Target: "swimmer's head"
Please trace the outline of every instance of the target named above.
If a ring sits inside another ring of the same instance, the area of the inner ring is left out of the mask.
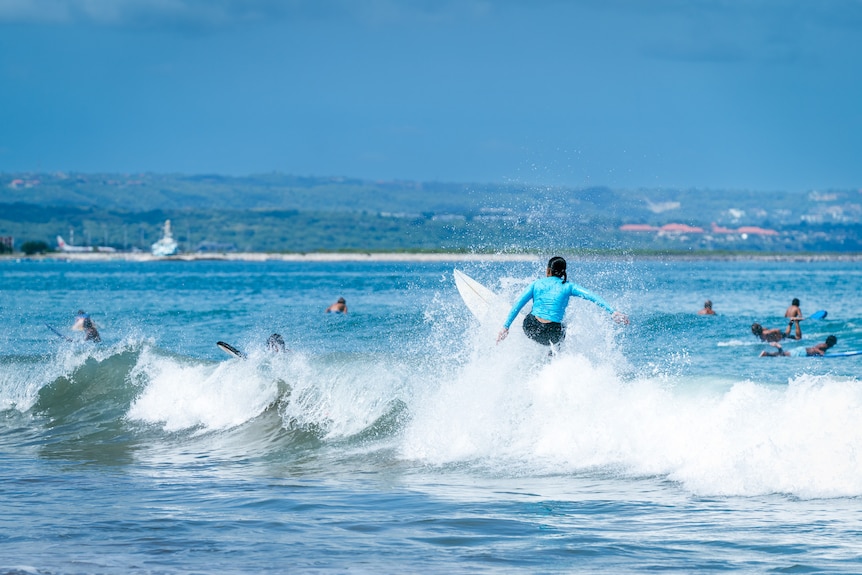
[[[280,352],[284,351],[285,343],[282,337],[279,333],[274,333],[267,339],[267,347],[269,351]]]

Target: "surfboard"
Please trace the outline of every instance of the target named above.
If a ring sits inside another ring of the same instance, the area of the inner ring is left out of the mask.
[[[492,309],[502,306],[502,300],[499,296],[479,282],[457,269],[453,272],[456,287],[465,304],[472,314],[481,322],[488,314]]]
[[[862,355],[862,350],[848,350],[850,351],[836,352],[828,352],[821,356],[811,356],[814,357],[821,357],[825,358],[836,357],[847,357],[851,356]]]
[[[827,317],[828,313],[826,310],[819,310],[810,315],[808,319],[824,319]]]
[[[216,345],[226,353],[234,357],[241,358],[246,358],[245,354],[238,350],[234,347],[227,343],[222,341],[218,341]]]
[[[58,336],[62,338],[66,341],[69,342],[74,341],[70,338],[66,336],[50,325],[46,323],[45,325],[53,332]]]

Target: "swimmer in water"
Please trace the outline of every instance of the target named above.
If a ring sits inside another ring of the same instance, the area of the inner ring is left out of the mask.
[[[338,300],[326,309],[326,313],[341,313],[346,314],[348,311],[345,299],[343,297],[339,297]]]

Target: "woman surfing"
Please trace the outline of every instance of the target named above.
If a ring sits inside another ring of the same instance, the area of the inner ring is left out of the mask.
[[[567,280],[566,263],[564,258],[556,256],[549,260],[546,270],[546,276],[531,283],[514,304],[497,338],[497,342],[504,340],[508,335],[509,328],[520,311],[528,301],[533,300],[532,310],[523,321],[524,332],[529,338],[543,345],[553,345],[563,340],[565,336],[565,329],[562,323],[570,297],[580,297],[596,304],[612,314],[615,322],[628,324],[628,319],[626,315],[616,311],[600,297],[580,286]]]

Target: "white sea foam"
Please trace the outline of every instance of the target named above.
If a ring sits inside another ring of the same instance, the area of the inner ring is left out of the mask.
[[[141,393],[132,404],[127,415],[128,419],[161,425],[167,432],[198,428],[204,430],[225,429],[239,425],[258,415],[279,397],[278,381],[264,370],[260,361],[231,360],[210,364],[177,360],[150,352],[143,352],[130,375],[131,380],[141,387]]]
[[[862,383],[855,379],[801,375],[785,386],[744,381],[678,379],[648,376],[629,380],[619,375],[614,359],[597,361],[592,356],[570,350],[549,361],[529,361],[529,349],[513,348],[470,361],[454,377],[411,406],[414,418],[403,434],[402,456],[435,465],[470,464],[488,468],[500,474],[614,473],[626,476],[662,476],[695,493],[709,495],[751,495],[780,492],[803,497],[859,496],[862,490],[862,428],[857,422],[862,404]]]

